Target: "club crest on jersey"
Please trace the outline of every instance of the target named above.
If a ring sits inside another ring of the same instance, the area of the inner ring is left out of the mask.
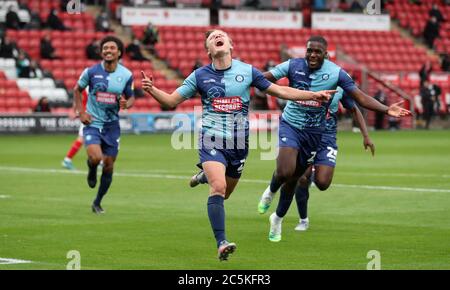
[[[236,75],[235,80],[240,83],[242,83],[244,80],[244,76],[240,75]]]
[[[213,148],[210,152],[211,155],[215,156],[217,153],[218,152],[214,149]]]
[[[217,98],[225,96],[225,91],[224,89],[220,87],[214,86],[208,90],[207,94],[209,98]]]
[[[323,80],[328,80],[330,76],[329,74],[323,74],[322,77]]]

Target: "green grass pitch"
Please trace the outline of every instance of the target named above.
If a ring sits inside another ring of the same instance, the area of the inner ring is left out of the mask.
[[[377,149],[375,157],[364,151],[360,135],[342,131],[338,136],[339,149],[338,164],[332,186],[328,191],[320,192],[314,187],[311,191],[309,214],[311,223],[309,231],[302,233],[293,231],[298,219],[295,201],[283,223],[283,240],[279,243],[268,242],[268,215],[258,215],[257,210],[258,199],[268,183],[276,162],[261,160],[259,150],[251,150],[241,182],[229,200],[225,203],[226,213],[227,237],[238,244],[237,252],[226,262],[219,262],[206,211],[207,187],[188,188],[188,179],[196,170],[197,150],[173,150],[170,144],[170,135],[123,135],[112,187],[103,202],[106,214],[98,217],[90,212],[90,205],[97,191],[88,188],[85,178],[85,151],[81,151],[75,159],[75,166],[82,172],[72,173],[61,168],[60,163],[75,136],[0,136],[0,269],[65,269],[70,260],[66,256],[70,250],[78,250],[81,256],[81,269],[366,269],[368,261],[367,254],[372,249],[380,252],[382,269],[450,269],[450,131],[407,131],[401,132],[373,132],[371,135]],[[6,264],[5,259],[19,259],[33,262],[22,264]],[[275,209],[275,203],[268,213]]]

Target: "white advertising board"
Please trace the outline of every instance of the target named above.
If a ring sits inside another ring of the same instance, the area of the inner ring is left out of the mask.
[[[210,14],[208,9],[186,9],[144,8],[124,7],[122,10],[122,25],[130,26],[133,25],[146,25],[151,22],[155,25],[163,25],[186,26],[210,26]]]
[[[390,19],[389,15],[373,15],[349,13],[312,13],[312,28],[317,29],[351,30],[363,30],[386,31],[390,31]]]
[[[219,10],[219,25],[226,27],[258,28],[302,28],[303,21],[302,14],[298,12],[288,12],[266,11],[245,11],[223,10]]]

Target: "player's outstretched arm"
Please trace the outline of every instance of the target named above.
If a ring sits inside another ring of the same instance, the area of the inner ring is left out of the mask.
[[[275,84],[271,84],[266,90],[265,92],[269,94],[282,99],[296,101],[309,100],[313,100],[321,102],[327,102],[331,98],[333,94],[337,92],[336,90],[328,90],[315,92],[300,90],[285,86],[280,86]]]
[[[362,114],[358,107],[356,105],[351,109],[353,118],[356,122],[357,123],[363,137],[363,145],[366,151],[369,147],[373,157],[375,153],[375,146],[371,140],[367,129],[366,123]]]
[[[393,117],[402,117],[411,115],[411,112],[405,109],[400,106],[403,102],[399,102],[392,105],[388,107],[379,102],[375,99],[369,96],[360,90],[357,88],[349,94],[358,102],[358,104],[367,109],[374,111],[381,112]]]
[[[174,108],[180,103],[184,101],[184,98],[176,91],[175,91],[171,94],[169,94],[157,88],[153,85],[153,82],[152,77],[147,77],[144,72],[140,72],[142,73],[142,87],[144,91],[150,94],[161,104],[165,106],[170,108]]]

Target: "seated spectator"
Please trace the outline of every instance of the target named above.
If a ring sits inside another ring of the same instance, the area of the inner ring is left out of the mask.
[[[58,12],[56,9],[52,9],[49,14],[47,20],[47,24],[51,29],[63,31],[67,30],[71,30],[66,27],[58,16]]]
[[[192,69],[192,71],[196,71],[195,70],[202,67],[203,65],[202,61],[200,60],[202,59],[197,58]]]
[[[133,36],[132,38],[132,42],[126,47],[126,53],[130,58],[130,59],[138,61],[148,61],[150,60],[145,57],[144,57],[141,51],[140,44],[139,40]]]
[[[159,39],[159,33],[157,28],[150,22],[147,26],[144,32],[144,34],[142,42],[145,48],[147,49],[153,54],[155,53],[154,46],[158,43]]]
[[[108,15],[106,11],[104,11],[98,15],[96,19],[96,31],[105,32],[109,32],[114,31],[111,29],[111,25],[109,20]]]
[[[29,78],[36,78],[41,79],[45,77],[46,76],[44,72],[39,66],[36,61],[32,60],[30,64],[29,73]]]
[[[46,97],[42,97],[39,101],[36,107],[35,106],[34,112],[51,112],[51,109],[48,98]]]
[[[353,0],[353,1],[350,6],[350,11],[353,12],[361,12],[363,11],[363,7],[359,1],[357,0]]]
[[[424,38],[425,38],[425,42],[430,49],[433,49],[435,40],[439,35],[439,24],[435,16],[432,16],[428,21],[426,24],[423,34]]]
[[[86,55],[88,59],[93,60],[101,60],[102,58],[100,54],[100,43],[98,40],[94,39],[93,40],[86,48]]]
[[[39,14],[34,11],[31,11],[30,14],[30,22],[26,24],[25,28],[28,29],[40,29],[42,24],[41,21]]]
[[[0,57],[3,58],[17,58],[19,54],[16,43],[12,41],[6,36],[4,38],[0,39]]]
[[[30,61],[22,50],[19,53],[18,59],[17,57],[16,64],[17,74],[19,78],[29,78],[30,76]]]
[[[5,18],[6,20],[6,28],[11,29],[17,30],[20,29],[20,20],[17,12],[15,7],[14,6],[10,6],[7,13]]]
[[[52,44],[51,41],[50,34],[46,34],[44,38],[41,39],[40,48],[40,52],[41,58],[46,59],[57,59],[60,57],[57,57],[55,53],[55,49]]]

